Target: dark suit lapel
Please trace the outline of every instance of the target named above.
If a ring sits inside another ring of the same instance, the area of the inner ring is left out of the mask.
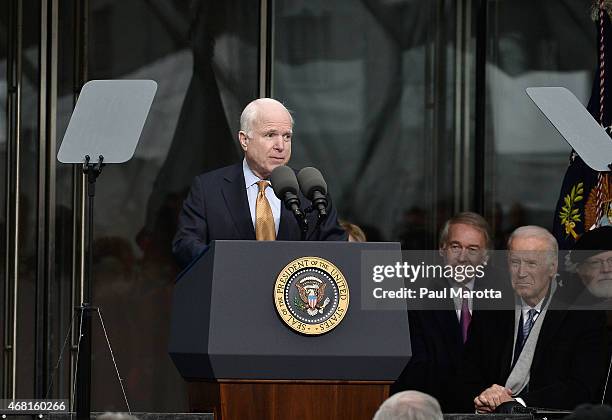
[[[227,207],[228,211],[232,218],[241,238],[249,240],[256,240],[255,233],[250,213],[246,191],[246,187],[242,170],[242,163],[232,166],[230,173],[224,177],[224,183],[222,186],[222,191]]]
[[[453,349],[461,349],[463,345],[463,340],[461,334],[460,324],[455,311],[456,310],[450,309],[448,310],[438,311],[434,311],[435,314],[441,329],[448,332],[448,335],[445,335]],[[449,305],[453,305],[452,299]]]
[[[516,334],[514,329],[515,315],[514,311],[510,310],[505,310],[499,313],[499,325],[492,324],[492,328],[495,332],[492,334],[491,341],[494,342],[499,339],[501,348],[500,360],[501,360],[499,376],[500,380],[501,381],[505,382],[511,371],[512,367],[512,359],[514,348],[514,338]]]

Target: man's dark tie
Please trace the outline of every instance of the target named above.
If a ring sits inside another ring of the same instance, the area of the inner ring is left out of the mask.
[[[469,325],[471,321],[471,315],[469,309],[469,302],[467,296],[462,299],[462,304],[460,318],[460,324],[462,336],[463,343],[465,343],[467,339]],[[467,288],[463,288],[463,291],[467,291]]]
[[[539,312],[535,309],[530,309],[528,312],[528,318],[526,322],[524,322],[522,330],[522,337],[521,350],[524,345],[535,322],[535,315]]]
[[[527,319],[525,322],[521,313],[521,317],[517,334],[517,338],[514,355],[513,366],[516,362],[521,352],[533,326],[535,322],[535,317],[539,312],[535,309],[529,309]]]

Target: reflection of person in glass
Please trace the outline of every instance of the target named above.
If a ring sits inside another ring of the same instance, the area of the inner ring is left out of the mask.
[[[593,296],[597,298],[612,298],[612,226],[604,226],[584,233],[578,240],[570,256],[571,262],[577,264],[576,271],[581,280],[584,285]]]
[[[244,161],[196,177],[179,216],[178,227],[173,243],[173,252],[182,265],[186,265],[203,251],[211,241],[220,239],[243,240],[301,240],[301,230],[294,216],[284,207],[271,188],[268,179],[274,169],[288,163],[290,158],[293,127],[293,119],[288,110],[278,101],[268,98],[262,98],[251,102],[245,107],[240,119],[241,128],[238,135],[240,146],[244,153]],[[306,238],[314,240],[346,240],[346,233],[338,224],[336,211],[328,200],[328,217],[314,230],[317,225],[316,214],[311,212],[308,216],[309,232]],[[303,207],[308,207],[311,203],[300,193],[299,198]]]

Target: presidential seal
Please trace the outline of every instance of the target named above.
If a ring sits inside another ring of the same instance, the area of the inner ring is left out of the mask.
[[[327,260],[317,257],[302,257],[291,262],[285,266],[278,276],[274,288],[274,300],[277,311],[284,322],[291,328],[300,333],[308,335],[320,335],[332,330],[340,323],[346,314],[349,303],[349,289],[345,278],[338,268]]]

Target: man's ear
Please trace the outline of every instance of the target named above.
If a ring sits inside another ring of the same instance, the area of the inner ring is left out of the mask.
[[[487,265],[490,257],[488,250],[485,250],[485,254],[482,261],[482,263],[485,267]]]
[[[239,131],[239,140],[240,146],[244,152],[245,151],[247,150],[248,142],[248,138],[245,132],[243,131]]]
[[[551,265],[551,270],[553,278],[558,274],[558,263],[556,262],[552,262]]]

